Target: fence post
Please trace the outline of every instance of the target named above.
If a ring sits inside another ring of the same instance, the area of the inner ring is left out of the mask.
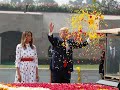
[[[81,81],[81,77],[80,73],[81,75],[81,71],[80,67],[76,67],[76,68],[78,75],[78,83],[82,82]]]

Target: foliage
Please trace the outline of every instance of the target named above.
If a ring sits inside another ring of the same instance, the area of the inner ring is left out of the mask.
[[[55,1],[53,0],[37,0],[37,2],[42,3],[55,3]]]
[[[69,13],[73,13],[73,11],[79,8],[80,7],[78,7],[67,5],[58,6],[58,4],[56,3],[35,3],[37,4],[29,4],[28,11],[35,12],[62,12]],[[24,11],[25,9],[25,4],[21,3],[0,3],[0,10],[9,11]],[[101,3],[97,2],[96,5],[97,5],[97,9],[96,10],[102,9],[100,10],[105,14],[109,14],[120,15],[120,9],[118,8],[111,9],[110,7],[110,9],[106,8],[104,4],[102,5],[105,7],[102,7]],[[86,6],[89,8],[87,9],[91,9],[88,7],[91,5]],[[32,0],[30,0],[31,2],[32,3]],[[47,0],[45,1],[47,2]],[[25,3],[25,0],[24,1]]]

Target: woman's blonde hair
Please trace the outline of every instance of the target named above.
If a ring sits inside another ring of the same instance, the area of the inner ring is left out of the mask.
[[[25,50],[26,48],[26,43],[25,45],[26,40],[26,36],[30,34],[31,34],[31,41],[29,43],[31,48],[33,49],[34,48],[33,43],[33,36],[31,31],[25,31],[22,33],[21,42],[22,46]]]

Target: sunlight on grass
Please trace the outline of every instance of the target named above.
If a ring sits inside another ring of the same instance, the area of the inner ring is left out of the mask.
[[[74,65],[74,68],[79,67],[82,69],[98,69],[99,67],[99,65],[97,64],[93,65],[88,64],[84,65]]]
[[[98,64],[92,65],[87,64],[85,65],[74,65],[74,68],[79,67],[82,69],[98,69],[99,65],[98,67]],[[0,65],[0,68],[15,68],[15,65]],[[49,68],[49,65],[39,65],[39,68]]]

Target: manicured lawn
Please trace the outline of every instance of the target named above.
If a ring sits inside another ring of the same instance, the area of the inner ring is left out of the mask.
[[[88,64],[84,65],[74,65],[74,68],[79,67],[82,69],[98,69],[99,67],[99,65],[97,64],[92,65]]]
[[[85,65],[74,65],[74,68],[79,67],[82,69],[98,69],[99,65],[98,67],[98,64],[93,65],[87,64]],[[0,68],[15,68],[15,65],[0,65]],[[49,65],[39,65],[39,68],[49,68]]]

